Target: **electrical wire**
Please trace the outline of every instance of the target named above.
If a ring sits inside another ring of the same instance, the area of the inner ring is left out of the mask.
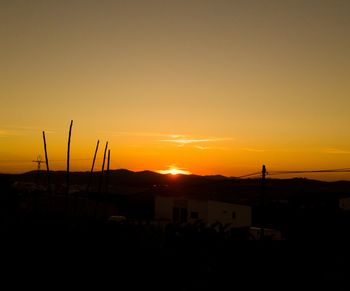
[[[345,173],[349,172],[350,174],[350,168],[341,168],[337,169],[330,169],[310,170],[288,170],[272,171],[268,171],[266,174],[269,176],[277,175],[290,174],[298,174],[317,173]],[[247,174],[240,176],[236,177],[238,178],[243,178],[255,176],[263,174],[260,172],[256,172],[254,173]]]

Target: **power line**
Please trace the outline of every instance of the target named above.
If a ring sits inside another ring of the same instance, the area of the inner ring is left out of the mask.
[[[308,170],[288,170],[270,171],[266,173],[266,174],[270,176],[275,175],[290,174],[319,173],[345,173],[349,172],[350,174],[350,168],[339,168],[337,169],[328,169]],[[261,175],[261,172],[253,172],[255,173],[244,174],[246,175],[239,176],[236,178],[244,178],[254,176]]]
[[[271,171],[267,174],[271,175],[290,174],[316,173],[343,173],[350,172],[350,168],[341,168],[339,169],[329,169],[311,170],[296,170],[278,171]]]
[[[256,172],[254,173],[247,174],[245,175],[239,176],[236,178],[242,178],[254,176],[259,175],[261,175],[261,172]]]

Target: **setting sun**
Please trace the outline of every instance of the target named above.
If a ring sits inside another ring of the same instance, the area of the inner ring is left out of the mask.
[[[159,173],[164,174],[168,174],[175,175],[182,174],[187,175],[192,174],[189,171],[180,169],[173,167],[172,167],[167,170],[162,170],[158,171]]]

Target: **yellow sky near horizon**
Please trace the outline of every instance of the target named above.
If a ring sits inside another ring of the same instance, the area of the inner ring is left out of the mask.
[[[173,166],[199,174],[221,174],[232,176],[259,171],[262,164],[274,170],[345,168],[350,167],[350,137],[347,133],[350,122],[350,1],[320,1],[153,1],[1,1],[0,6],[0,99],[0,172],[20,172],[35,169],[35,164],[31,162],[39,153],[44,157],[41,130],[47,131],[49,157],[52,161],[52,169],[64,169],[69,121],[74,120],[72,143],[72,170],[89,170],[97,138],[101,140],[97,170],[100,164],[104,142],[109,140],[112,157],[112,168],[163,170]],[[349,178],[350,174],[331,174],[323,179]]]

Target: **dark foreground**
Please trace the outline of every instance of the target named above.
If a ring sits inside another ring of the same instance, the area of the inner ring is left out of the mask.
[[[194,228],[169,226],[163,230],[154,225],[145,223],[112,223],[105,221],[80,221],[57,216],[30,215],[8,228],[2,235],[2,284],[9,281],[12,287],[23,284],[28,288],[50,289],[54,287],[65,288],[75,288],[133,290],[242,290],[259,288],[263,290],[316,290],[323,287],[327,290],[348,290],[348,281],[350,252],[348,240],[333,241],[325,236],[325,240],[285,241],[248,241],[239,233],[229,236],[214,232],[200,232]]]
[[[67,209],[64,197],[52,197],[41,200],[35,196],[27,199],[9,192],[7,196],[2,196],[0,206],[0,256],[1,260],[0,285],[3,290],[24,288],[30,290],[58,288],[62,289],[125,290],[292,290],[349,290],[349,280],[350,244],[348,223],[324,223],[333,221],[327,218],[314,224],[314,219],[306,220],[304,216],[294,228],[295,235],[283,241],[252,241],[244,230],[239,230],[228,233],[217,231],[197,225],[169,225],[163,228],[151,222],[134,220],[121,223],[112,223],[98,213],[94,202],[90,210],[86,202],[83,207],[73,199]],[[109,210],[98,204],[102,214]],[[302,232],[300,227],[304,225]]]

